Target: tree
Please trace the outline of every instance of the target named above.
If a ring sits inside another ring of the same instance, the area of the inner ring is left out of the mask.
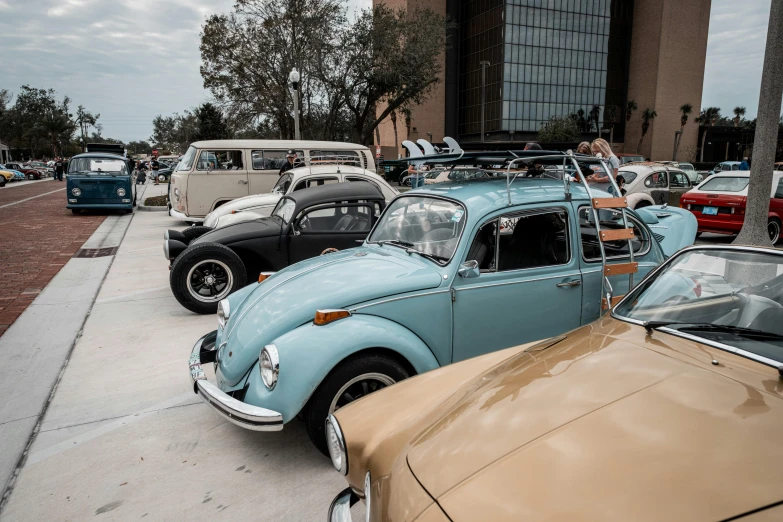
[[[86,151],[86,140],[90,127],[95,128],[100,134],[100,126],[96,123],[101,114],[96,114],[94,115],[86,110],[82,105],[79,105],[77,109],[76,119],[76,123],[80,131],[82,152]]]
[[[746,112],[746,108],[744,107],[735,107],[733,111],[735,115],[735,116],[732,121],[733,121],[735,127],[739,127],[740,124]]]
[[[139,141],[132,141],[127,144],[126,147],[129,153],[136,155],[147,155],[151,154],[152,148],[151,144],[145,140],[141,140]]]
[[[538,133],[537,140],[543,143],[553,143],[578,141],[580,137],[580,130],[575,120],[571,117],[561,117],[553,116],[541,129]]]
[[[783,1],[773,1],[771,5],[761,83],[753,153],[753,162],[750,175],[746,208],[743,226],[734,243],[759,246],[771,246],[771,227],[776,227],[779,234],[781,222],[768,218],[775,156],[777,146],[783,89]]]
[[[633,112],[637,110],[638,106],[635,100],[636,99],[632,99],[627,102],[626,107],[626,122],[629,123]]]
[[[721,117],[720,112],[720,108],[716,107],[709,107],[702,110],[700,115],[696,120],[700,126],[705,128],[702,134],[702,141],[700,151],[700,162],[704,162],[704,152],[707,134],[710,127],[714,126],[717,121]]]
[[[641,136],[636,150],[636,154],[640,152],[641,146],[644,138],[649,129],[651,122],[657,117],[657,113],[654,109],[646,108],[642,114],[642,131]]]
[[[678,151],[682,136],[684,133],[684,128],[688,121],[690,115],[693,109],[693,105],[689,103],[684,103],[686,104],[681,105],[679,109],[681,114],[681,125],[680,134],[676,137],[675,144],[674,152],[672,161],[676,161]]]
[[[62,150],[65,143],[69,142],[75,130],[75,126],[66,113],[59,111],[53,111],[43,116],[45,117],[38,121],[35,128],[41,132],[49,141],[52,146],[53,156],[57,156]]]
[[[223,117],[222,113],[216,106],[211,103],[205,103],[194,110],[194,114],[198,120],[198,129],[194,140],[212,140],[227,139],[231,137],[231,133]]]

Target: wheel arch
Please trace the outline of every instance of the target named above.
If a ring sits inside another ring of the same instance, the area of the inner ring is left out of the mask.
[[[627,195],[628,206],[632,209],[641,208],[645,206],[655,205],[656,204],[652,197],[648,194],[644,193],[635,193]],[[647,204],[639,208],[639,204],[643,202]]]

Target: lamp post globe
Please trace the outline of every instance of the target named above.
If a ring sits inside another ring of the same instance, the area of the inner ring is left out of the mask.
[[[291,85],[294,90],[298,90],[298,88],[300,80],[300,74],[297,70],[296,68],[293,68],[289,75],[289,81]]]
[[[289,75],[289,81],[291,88],[291,93],[293,98],[294,106],[295,140],[301,140],[299,120],[299,110],[298,105],[299,101],[298,96],[298,89],[300,81],[300,74],[295,67],[293,68]]]

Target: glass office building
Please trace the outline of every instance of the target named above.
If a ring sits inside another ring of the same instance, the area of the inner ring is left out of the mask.
[[[460,58],[458,135],[465,141],[477,141],[481,138],[482,67],[486,68],[485,137],[492,140],[515,140],[531,137],[552,117],[574,115],[583,132],[597,134],[605,127],[606,107],[615,107],[615,140],[622,139],[629,63],[633,0],[473,0],[460,2]]]

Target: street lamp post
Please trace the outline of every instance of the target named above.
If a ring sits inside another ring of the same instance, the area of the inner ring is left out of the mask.
[[[294,108],[295,137],[296,141],[301,139],[300,133],[298,98],[298,92],[300,81],[300,73],[294,67],[289,75],[289,80],[290,90],[293,98]]]
[[[480,61],[481,71],[481,138],[481,142],[485,142],[485,105],[486,99],[485,95],[486,91],[486,69],[490,64],[490,62],[485,60]]]

